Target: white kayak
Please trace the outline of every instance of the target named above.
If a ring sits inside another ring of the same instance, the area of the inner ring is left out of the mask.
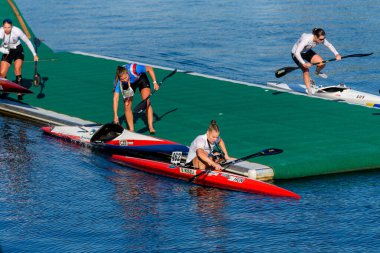
[[[50,126],[42,127],[43,132],[52,136],[82,145],[89,146],[100,149],[105,149],[115,153],[121,153],[134,151],[141,152],[153,152],[170,154],[175,151],[179,151],[184,153],[188,153],[188,147],[184,145],[171,141],[128,131],[119,125],[111,124],[107,124],[103,125],[77,126]]]
[[[380,96],[372,94],[351,89],[343,84],[327,86],[320,86],[312,85],[312,89],[315,96],[329,99],[334,100],[339,100],[354,104],[356,104],[371,107],[375,107],[380,108]],[[274,82],[268,82],[267,86],[290,92],[294,92],[298,93],[307,94],[306,86],[303,84],[290,84]]]

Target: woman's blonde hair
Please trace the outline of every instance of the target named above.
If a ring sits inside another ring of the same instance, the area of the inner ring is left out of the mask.
[[[219,133],[220,131],[218,125],[217,125],[215,120],[212,120],[208,128],[208,130],[209,132],[214,131]]]
[[[128,74],[129,76],[129,74],[126,68],[122,66],[118,66],[116,72],[115,76],[114,85],[113,92],[115,89],[117,84],[120,80],[120,76],[125,75],[123,74]]]

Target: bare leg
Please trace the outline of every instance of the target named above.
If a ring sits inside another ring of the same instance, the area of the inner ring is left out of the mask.
[[[324,61],[323,60],[319,55],[314,55],[311,60],[311,63],[314,64],[320,62]],[[316,73],[319,74],[321,70],[325,67],[325,64],[321,63],[322,64],[318,64],[316,69]]]
[[[305,85],[308,91],[309,89],[310,91],[311,86],[310,75],[309,69],[307,69],[303,71],[303,78]]]
[[[146,114],[149,130],[150,133],[155,133],[155,130],[153,126],[153,109],[149,99],[148,99],[147,103]],[[142,100],[146,99],[150,94],[151,92],[149,88],[145,88],[141,90],[141,96]]]
[[[129,130],[133,132],[134,131],[134,127],[133,116],[132,107],[133,97],[130,97],[130,98],[124,101],[125,113],[126,120]]]
[[[15,59],[14,66],[14,71],[16,76],[21,75],[22,75],[22,70],[23,60],[19,59],[17,59],[16,61]]]
[[[197,155],[192,161],[194,167],[202,170],[205,170],[207,166],[206,165]],[[208,153],[204,151],[203,151],[206,156],[208,155]]]
[[[0,76],[4,78],[6,77],[8,70],[10,66],[10,64],[9,63],[5,61],[1,61],[0,68]]]

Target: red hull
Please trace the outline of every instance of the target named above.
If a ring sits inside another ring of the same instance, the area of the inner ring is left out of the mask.
[[[0,78],[0,92],[9,93],[13,93],[30,94],[34,92],[26,88],[8,80],[3,78]]]
[[[247,192],[255,194],[261,194],[279,197],[285,197],[298,199],[302,198],[298,194],[274,185],[234,174],[226,172],[211,171],[210,173],[201,175],[196,179],[193,182],[197,184],[219,188],[237,191]],[[175,178],[187,181],[202,171],[199,170],[177,166],[162,162],[139,158],[117,155],[113,155],[112,158],[132,168],[173,178]]]

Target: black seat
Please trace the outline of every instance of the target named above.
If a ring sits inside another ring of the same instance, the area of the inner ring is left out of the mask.
[[[124,129],[121,125],[110,123],[104,125],[97,131],[96,131],[90,140],[90,142],[107,142],[117,137],[121,134],[123,133]]]

